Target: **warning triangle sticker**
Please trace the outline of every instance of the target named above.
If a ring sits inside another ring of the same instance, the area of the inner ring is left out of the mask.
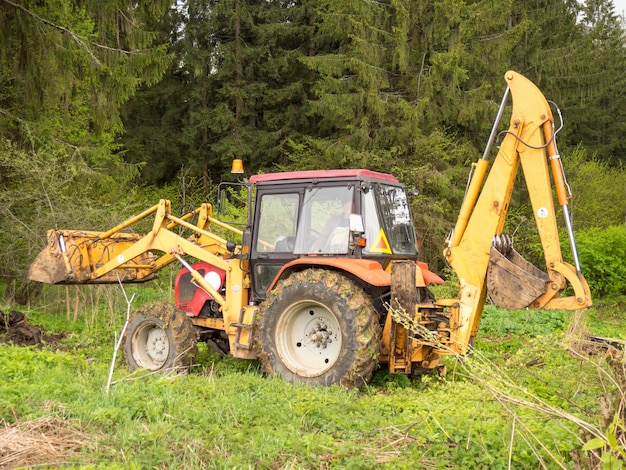
[[[386,254],[392,254],[390,247],[385,234],[381,227],[378,237],[377,237],[369,250],[371,252],[381,253]]]

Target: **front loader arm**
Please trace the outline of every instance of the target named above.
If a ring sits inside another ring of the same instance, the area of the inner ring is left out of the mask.
[[[176,260],[183,254],[208,262],[224,270],[228,270],[228,262],[224,259],[229,252],[225,240],[209,230],[210,223],[215,222],[211,214],[211,206],[206,204],[180,218],[172,216],[170,200],[161,200],[158,204],[105,232],[70,230],[49,230],[48,235],[48,245],[31,265],[29,272],[29,279],[40,282],[55,284],[87,284],[129,282],[142,282],[153,279],[159,270]],[[125,233],[121,231],[154,214],[153,228],[145,235]],[[178,227],[183,227],[191,231],[191,236],[185,238],[172,231]],[[187,222],[194,214],[198,214],[198,226]],[[239,230],[220,223],[223,228],[229,229],[236,234],[241,234]],[[217,301],[224,299],[216,292],[209,292]],[[206,283],[205,290],[214,290]]]
[[[542,308],[577,309],[591,305],[590,291],[579,269],[567,203],[568,198],[559,155],[556,149],[554,121],[550,107],[540,90],[531,81],[510,70],[504,75],[508,86],[499,114],[500,118],[509,92],[514,100],[510,125],[489,172],[487,158],[498,122],[494,126],[485,154],[476,164],[456,225],[444,254],[449,264],[458,276],[460,283],[460,297],[455,301],[441,301],[442,305],[449,305],[453,313],[451,320],[452,335],[461,352],[465,351],[470,340],[477,332],[489,285],[489,293],[496,303],[500,298],[507,308]],[[528,263],[515,252],[502,234],[518,168],[521,163],[546,263],[547,273],[542,272]],[[564,213],[576,266],[563,262],[559,239],[551,175],[559,201]],[[558,298],[568,283],[573,287],[574,296]]]
[[[194,317],[191,322],[198,326],[224,330],[229,337],[231,352],[235,357],[253,358],[252,343],[252,327],[257,308],[249,305],[249,288],[250,284],[247,260],[242,254],[243,248],[225,240],[210,230],[212,224],[241,237],[241,231],[212,217],[211,205],[206,204],[179,218],[172,215],[170,200],[161,200],[158,204],[105,232],[70,230],[49,230],[48,235],[48,246],[40,253],[31,266],[28,274],[29,280],[53,284],[89,284],[143,282],[153,279],[159,270],[175,261],[179,261],[190,273],[194,283],[209,294],[220,307],[222,318],[206,318]],[[219,292],[196,270],[185,259],[185,255],[206,262],[226,272],[224,292]],[[152,229],[144,235],[121,232],[149,216],[154,216]],[[187,221],[197,214],[197,225]],[[184,228],[190,236],[179,235]]]

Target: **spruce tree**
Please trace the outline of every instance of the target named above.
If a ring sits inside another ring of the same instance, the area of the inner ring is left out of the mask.
[[[87,223],[94,229],[109,225],[111,215],[132,205],[133,178],[137,176],[136,169],[122,162],[114,142],[116,134],[122,130],[119,108],[142,83],[151,84],[160,78],[166,66],[165,48],[153,45],[154,36],[146,25],[155,20],[170,6],[168,1],[141,1],[130,3],[119,0],[72,2],[61,1],[41,2],[30,0],[0,0],[0,241],[4,248],[0,256],[0,278],[7,286],[6,294],[19,302],[28,301],[29,285],[24,283],[26,267],[45,243],[45,231],[55,227],[70,228]]]
[[[617,165],[622,163],[626,154],[626,144],[622,136],[626,133],[626,122],[623,118],[626,101],[623,91],[626,86],[626,77],[623,72],[626,67],[626,32],[620,19],[616,14],[611,0],[587,0],[583,6],[581,22],[584,34],[586,55],[585,60],[580,66],[572,88],[576,93],[567,100],[566,116],[571,123],[569,143],[573,146],[581,143],[594,151],[599,159]]]
[[[179,17],[175,29],[181,33],[171,36],[170,49],[175,58],[165,79],[155,87],[143,90],[131,106],[125,120],[127,134],[124,141],[128,148],[128,159],[148,162],[143,172],[148,181],[161,183],[172,180],[178,170],[202,179],[205,190],[228,175],[232,158],[242,158],[248,173],[272,168],[285,162],[283,143],[307,130],[311,123],[302,109],[309,94],[310,73],[298,59],[309,50],[314,40],[311,1],[295,2],[233,0],[221,1],[189,0],[179,4]],[[164,146],[158,137],[151,144],[138,141],[135,136],[149,133],[172,136]],[[153,119],[145,125],[142,115],[145,108],[150,116],[164,115],[164,120]]]

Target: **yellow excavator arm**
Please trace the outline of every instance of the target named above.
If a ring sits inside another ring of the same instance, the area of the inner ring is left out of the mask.
[[[510,71],[504,75],[508,86],[482,159],[475,163],[465,198],[455,227],[449,239],[444,255],[460,281],[457,327],[452,330],[453,340],[464,350],[472,337],[476,335],[487,293],[497,305],[507,308],[562,309],[571,310],[591,306],[591,295],[587,284],[580,270],[568,206],[569,198],[560,158],[556,144],[556,129],[550,106],[541,92],[532,82],[516,72]],[[513,248],[511,239],[502,233],[518,168],[521,164],[546,262],[546,273],[526,262]],[[487,159],[510,92],[513,102],[511,121],[491,168]],[[553,190],[563,213],[572,251],[574,266],[563,260],[559,237]],[[575,293],[571,296],[560,297],[569,283]]]

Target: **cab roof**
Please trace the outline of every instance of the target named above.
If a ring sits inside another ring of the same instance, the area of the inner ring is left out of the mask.
[[[399,181],[392,175],[364,169],[338,169],[336,170],[313,170],[260,174],[254,175],[250,177],[250,182],[254,184],[259,183],[275,181],[296,180],[312,180],[336,178],[355,178],[359,177],[364,178],[395,183]]]

